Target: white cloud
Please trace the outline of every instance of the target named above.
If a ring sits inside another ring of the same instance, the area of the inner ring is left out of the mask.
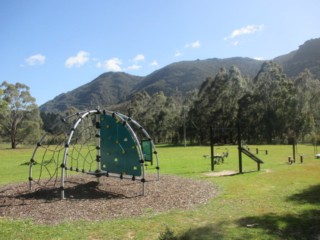
[[[177,50],[174,55],[174,57],[177,57],[182,56],[182,53],[178,50]]]
[[[117,72],[118,71],[122,71],[122,69],[120,65],[122,65],[122,61],[118,58],[112,58],[107,60],[106,60],[103,65],[104,68],[106,68],[106,70],[111,71]]]
[[[252,24],[254,25],[248,25],[245,27],[244,27],[237,29],[233,30],[231,34],[227,37],[224,38],[224,40],[232,39],[233,38],[237,37],[241,35],[247,34],[251,34],[256,32],[258,31],[262,31],[264,29],[264,25],[258,25]]]
[[[75,67],[79,67],[85,64],[89,59],[89,53],[84,51],[79,51],[76,56],[74,56],[70,57],[66,60],[65,65],[67,68],[71,68],[75,66]]]
[[[157,61],[155,60],[153,60],[150,64],[150,66],[157,67],[159,65]]]
[[[239,43],[239,41],[236,41],[232,42],[232,45],[237,46]]]
[[[145,56],[141,54],[140,54],[136,55],[136,57],[132,60],[135,62],[137,62],[145,60]]]
[[[101,68],[102,67],[102,63],[101,62],[97,62],[96,65],[97,68]]]
[[[198,39],[197,41],[185,44],[185,47],[188,48],[200,48],[200,42]]]
[[[36,54],[36,55],[31,56],[26,59],[25,58],[25,62],[30,66],[39,65],[41,65],[45,63],[46,57],[44,55],[40,54]]]
[[[254,57],[255,60],[263,61],[266,60],[262,57]]]
[[[130,70],[137,70],[141,68],[141,66],[136,64],[132,64],[134,65],[128,67],[127,69]]]

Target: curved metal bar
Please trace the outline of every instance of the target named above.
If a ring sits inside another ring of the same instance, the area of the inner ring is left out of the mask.
[[[90,110],[92,111],[87,111],[82,114],[75,123],[69,135],[69,137],[65,145],[65,149],[63,159],[63,161],[61,165],[61,199],[65,199],[64,191],[65,173],[67,165],[67,159],[69,147],[71,140],[76,129],[84,117],[85,117],[90,114],[99,112],[97,111],[99,110]]]
[[[45,133],[41,139],[39,140],[30,160],[29,167],[29,190],[32,190],[32,168],[34,164],[34,158],[37,151],[43,141],[48,134],[49,133]]]

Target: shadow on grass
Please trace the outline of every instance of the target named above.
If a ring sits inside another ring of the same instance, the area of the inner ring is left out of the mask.
[[[284,215],[268,214],[262,216],[254,217],[248,217],[240,219],[237,223],[240,227],[251,228],[260,228],[265,230],[269,235],[283,239],[297,239],[316,240],[320,239],[320,210],[310,210],[301,212],[300,214],[288,214]]]
[[[282,215],[272,214],[268,214],[260,216],[256,216],[243,218],[238,220],[237,224],[241,227],[253,228],[257,228],[264,229],[269,235],[283,239],[297,239],[320,240],[320,211],[317,207],[316,209],[306,210],[296,214],[288,214]],[[298,204],[311,204],[320,205],[320,185],[315,185],[306,189],[301,192],[288,197],[286,201],[295,202]]]
[[[170,228],[167,228],[166,231],[162,232],[157,240],[213,240],[232,239],[236,240],[251,239],[256,239],[256,235],[254,232],[253,234],[247,231],[238,232],[236,233],[232,232],[230,237],[230,226],[233,225],[230,221],[221,221],[213,224],[208,224],[204,226],[196,228],[191,228],[188,230],[179,234],[175,234]],[[229,228],[229,233],[228,231]]]
[[[295,194],[287,198],[288,201],[292,201],[296,202],[300,204],[308,204],[306,203],[320,205],[320,183],[319,185],[315,185],[308,188],[304,190],[300,193]]]
[[[223,239],[223,235],[225,223],[221,222],[217,224],[212,224],[197,228],[193,228],[183,233],[177,234],[176,234],[169,228],[166,229],[166,231],[160,234],[159,240],[197,240],[202,239],[200,240],[209,239]]]

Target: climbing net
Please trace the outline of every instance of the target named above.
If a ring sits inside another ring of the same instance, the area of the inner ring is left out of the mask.
[[[130,178],[133,180],[140,179],[143,184],[143,192],[144,194],[145,171],[144,172],[145,161],[149,161],[153,164],[152,154],[156,156],[157,179],[159,179],[159,168],[157,152],[151,138],[145,129],[137,122],[129,117],[122,114],[108,111],[92,110],[90,111],[80,112],[63,119],[64,123],[58,127],[54,127],[43,136],[37,144],[29,164],[29,186],[31,191],[33,183],[43,187],[52,186],[56,186],[60,179],[61,198],[64,198],[64,184],[69,172],[79,172],[94,175],[98,178],[102,176],[117,176],[121,178]],[[145,139],[141,141],[137,137],[142,135]]]
[[[63,119],[63,121],[55,126],[47,132],[44,135],[37,144],[30,162],[29,177],[30,185],[32,182],[44,187],[50,184],[55,186],[59,180],[61,164],[63,163],[64,154],[69,135],[70,135],[70,126],[74,126],[77,119],[81,114],[81,112]],[[81,125],[78,126],[70,142],[68,143],[69,147],[68,155],[70,167],[69,170],[79,172],[91,171],[93,169],[96,158],[95,129],[94,123],[96,115],[88,115],[81,120]]]

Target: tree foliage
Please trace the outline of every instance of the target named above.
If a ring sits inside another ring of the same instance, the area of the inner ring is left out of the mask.
[[[182,121],[180,117],[181,111],[181,106],[175,98],[165,96],[163,92],[158,92],[151,96],[147,92],[143,91],[136,94],[133,98],[130,106],[128,110],[129,115],[133,118],[139,121],[139,123],[147,128],[149,133],[152,135],[156,142],[168,143],[177,142],[180,140],[180,129],[179,129],[182,125]]]
[[[173,89],[174,94],[167,96],[161,91],[150,95],[145,90],[135,93],[128,104],[127,114],[143,125],[157,143],[182,143],[186,134],[188,142],[192,144],[207,144],[210,140],[210,127],[214,129],[214,141],[218,143],[235,143],[237,139],[237,126],[241,126],[242,134],[242,139],[250,143],[287,143],[295,139],[312,142],[319,141],[320,103],[317,99],[320,94],[320,81],[307,68],[294,79],[287,76],[279,65],[271,61],[262,64],[260,70],[254,78],[248,78],[241,73],[238,67],[232,65],[229,69],[221,68],[214,77],[208,77],[199,88],[185,94]],[[4,82],[0,86],[0,141],[9,141],[14,149],[19,143],[30,143],[38,141],[43,118],[43,131],[66,132],[66,125],[61,120],[61,116],[71,116],[79,110],[73,107],[67,108],[63,114],[41,112],[41,119],[34,98],[30,95],[29,87],[21,83],[11,84]]]
[[[1,108],[0,113],[0,129],[3,140],[11,142],[11,147],[16,148],[18,144],[23,143],[27,143],[36,142],[39,138],[41,122],[39,111],[34,98],[30,94],[29,87],[23,84],[19,83],[14,84],[10,84],[5,81],[0,85],[0,104]]]
[[[320,104],[317,98],[320,92],[320,82],[307,69],[295,79],[291,79],[285,74],[280,66],[273,62],[265,62],[253,80],[243,76],[237,67],[233,66],[228,70],[223,68],[213,77],[208,77],[197,91],[190,92],[183,100],[179,97],[166,97],[162,91],[151,96],[144,92],[139,92],[133,97],[129,110],[129,115],[140,121],[152,134],[160,142],[174,143],[182,142],[183,126],[186,126],[187,137],[190,143],[199,144],[209,144],[210,126],[214,131],[214,141],[222,143],[235,143],[237,139],[237,125],[241,126],[243,139],[250,143],[289,143],[293,138],[303,140],[316,140],[318,135],[319,111]]]
[[[198,98],[194,103],[189,112],[189,117],[190,121],[189,126],[191,135],[196,133],[198,142],[202,144],[208,142],[209,138],[209,133],[208,129],[213,126],[216,130],[220,129],[229,130],[221,134],[215,134],[218,139],[216,141],[231,142],[235,141],[235,129],[237,121],[238,103],[239,99],[245,94],[248,83],[247,79],[242,76],[238,68],[234,66],[228,71],[222,68],[214,78],[207,78],[201,87],[198,96]]]

